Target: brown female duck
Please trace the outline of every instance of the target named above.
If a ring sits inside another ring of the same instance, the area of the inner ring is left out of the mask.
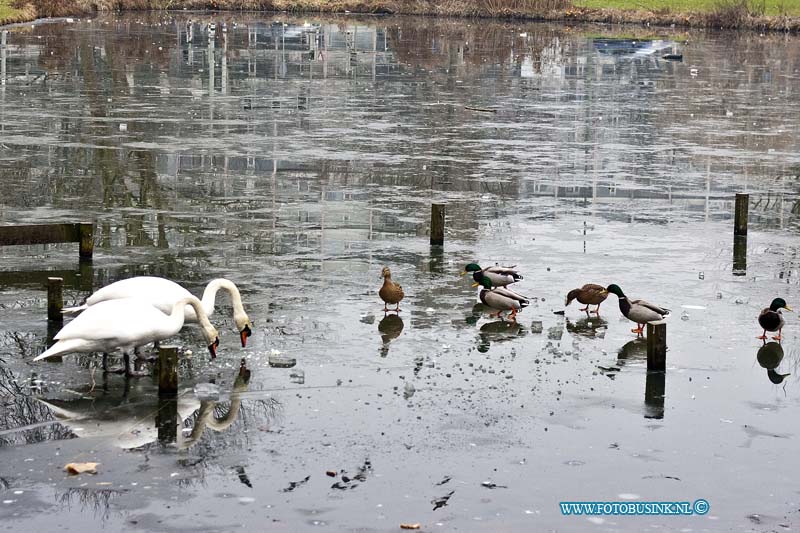
[[[393,311],[400,312],[399,303],[404,297],[404,291],[400,285],[392,281],[390,269],[385,266],[382,270],[381,276],[384,280],[383,284],[379,291],[380,298],[385,302],[384,311],[389,312],[387,305],[392,304],[396,305],[396,309]]]
[[[595,284],[586,284],[579,288],[573,289],[567,294],[566,299],[565,306],[569,306],[570,302],[576,299],[580,303],[587,306],[579,310],[589,312],[589,304],[598,306],[592,312],[599,315],[599,310],[600,304],[608,297],[608,292],[605,287]]]

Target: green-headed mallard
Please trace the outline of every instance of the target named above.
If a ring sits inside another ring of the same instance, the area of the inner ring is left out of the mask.
[[[599,308],[601,303],[607,298],[608,290],[603,286],[595,284],[586,284],[579,288],[569,291],[566,297],[565,306],[568,306],[575,298],[580,303],[587,306],[579,310],[589,312],[589,305],[597,305],[596,309],[593,312],[599,316]]]
[[[466,266],[462,276],[470,272],[473,272],[473,278],[477,286],[482,284],[482,279],[489,279],[493,287],[503,287],[521,280],[524,278],[518,271],[514,270],[515,266],[505,267],[497,265],[490,267],[482,268],[476,263],[471,263]]]
[[[498,310],[494,316],[499,316],[504,311],[510,310],[512,314],[508,315],[511,320],[515,320],[517,312],[530,304],[529,300],[525,297],[503,287],[499,287],[492,289],[492,283],[488,278],[484,277],[481,282],[482,288],[479,292],[479,298],[482,303],[491,308]]]
[[[404,291],[400,285],[392,281],[390,269],[387,267],[383,267],[381,275],[384,279],[383,284],[379,291],[380,298],[385,302],[384,311],[388,312],[387,304],[395,304],[397,308],[393,311],[400,312],[399,303],[404,297]]]
[[[781,340],[781,330],[785,323],[784,319],[781,312],[781,309],[791,310],[782,298],[775,298],[772,302],[769,308],[762,309],[758,317],[758,322],[764,331],[762,336],[756,337],[766,341],[766,331],[774,332],[777,331],[778,335],[772,338],[779,341]]]
[[[669,315],[670,310],[647,302],[643,300],[628,300],[619,286],[615,284],[612,284],[607,287],[607,291],[618,296],[620,310],[626,318],[637,323],[637,328],[630,331],[643,336],[643,327],[646,323],[660,320]]]

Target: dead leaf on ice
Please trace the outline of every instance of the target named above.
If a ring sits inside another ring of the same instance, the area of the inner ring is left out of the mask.
[[[70,463],[64,466],[64,470],[70,475],[77,475],[85,473],[92,474],[97,474],[96,467],[101,463],[87,462],[85,463]]]

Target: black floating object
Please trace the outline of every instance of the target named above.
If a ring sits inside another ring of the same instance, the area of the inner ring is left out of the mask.
[[[436,484],[438,487],[447,483],[452,479],[451,476],[446,476],[443,480]]]
[[[344,484],[341,482],[336,482],[330,487],[333,489],[341,490],[345,490],[349,488],[348,485]]]
[[[310,474],[309,476],[307,476],[303,479],[299,481],[295,482],[290,482],[289,487],[283,489],[282,492],[290,492],[294,491],[297,487],[304,484],[308,482],[310,478]]]
[[[506,486],[502,485],[498,485],[494,483],[489,481],[486,481],[481,483],[482,486],[486,488],[492,489],[499,488],[509,488]]]
[[[235,468],[240,482],[250,488],[253,488],[252,484],[243,466],[239,466]]]
[[[681,54],[664,54],[662,57],[663,59],[673,61],[682,61],[683,59],[683,55]]]
[[[565,313],[565,311],[564,310],[561,310],[557,311],[553,311],[553,314],[558,315],[564,315]]]
[[[442,507],[446,506],[448,501],[455,491],[454,490],[441,497],[433,499],[431,502],[434,506],[433,509],[434,511]]]

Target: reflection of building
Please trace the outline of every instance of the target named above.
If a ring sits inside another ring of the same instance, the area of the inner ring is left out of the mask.
[[[509,201],[542,196],[619,204],[632,198],[675,202],[714,214],[715,202],[737,190],[778,189],[767,177],[780,173],[779,161],[795,149],[791,135],[770,135],[768,141],[786,149],[773,155],[762,151],[766,136],[724,110],[749,106],[747,85],[778,95],[775,72],[733,80],[729,70],[712,71],[702,83],[731,86],[726,102],[716,107],[696,91],[685,64],[662,61],[660,51],[668,42],[593,39],[566,32],[561,26],[530,25],[523,34],[499,23],[474,24],[430,19],[394,20],[384,28],[357,18],[271,22],[257,16],[211,14],[142,25],[139,15],[101,18],[95,23],[51,24],[10,32],[5,48],[7,83],[26,90],[4,91],[0,109],[4,150],[0,163],[6,192],[2,209],[28,209],[32,206],[102,213],[101,246],[202,247],[224,233],[256,250],[300,246],[325,256],[383,234],[422,235],[428,214],[423,207],[436,198],[448,198],[449,228],[469,240],[487,206],[483,194]],[[704,43],[692,47],[692,54],[709,66],[730,60],[718,49]],[[778,64],[779,53],[760,41],[755,50],[761,65]],[[758,130],[783,126],[783,118],[758,116]],[[465,110],[467,106],[495,109],[495,116]],[[792,194],[794,183],[781,184],[780,194]],[[777,202],[788,213],[793,202]],[[59,94],[57,112],[52,94]]]
[[[244,28],[234,27],[223,32],[209,30],[208,25],[198,22],[176,23],[179,47],[176,51],[179,59],[170,70],[179,76],[195,76],[197,64],[207,66],[209,87],[226,94],[229,84],[238,81],[256,89],[268,88],[267,80],[294,78],[305,79],[336,77],[369,77],[374,80],[376,76],[388,74],[399,68],[388,49],[386,32],[380,28],[363,25],[299,24],[252,22]],[[273,108],[276,102],[269,102]]]

